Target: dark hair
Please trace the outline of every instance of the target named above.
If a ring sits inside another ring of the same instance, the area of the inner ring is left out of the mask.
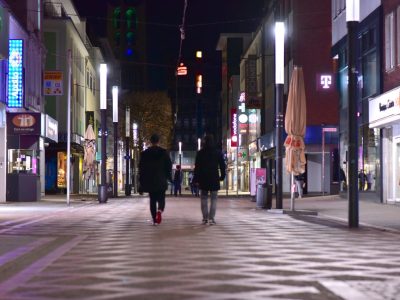
[[[215,147],[214,146],[214,138],[212,134],[206,134],[203,139],[204,143],[204,147],[207,148]]]
[[[152,134],[150,138],[150,142],[153,144],[157,144],[158,143],[160,139],[158,134]]]

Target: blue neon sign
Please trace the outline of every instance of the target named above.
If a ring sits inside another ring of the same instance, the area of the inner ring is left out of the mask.
[[[9,39],[9,54],[8,67],[9,71],[8,80],[8,107],[23,107],[23,39]]]

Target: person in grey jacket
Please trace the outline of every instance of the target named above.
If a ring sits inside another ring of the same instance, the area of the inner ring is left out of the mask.
[[[203,218],[203,224],[207,224],[208,222],[212,225],[216,224],[215,220],[217,196],[220,185],[220,181],[225,179],[225,162],[221,151],[217,150],[214,144],[213,136],[209,134],[206,134],[203,140],[203,148],[196,153],[195,165],[193,182],[198,185],[200,191],[201,203],[201,207]],[[210,193],[211,202],[210,209],[208,209],[208,193]]]
[[[139,171],[140,193],[147,192],[149,193],[150,201],[150,210],[153,220],[153,225],[161,224],[161,215],[165,208],[165,192],[168,187],[168,181],[172,181],[172,163],[168,154],[167,151],[159,146],[159,137],[157,134],[153,134],[150,139],[151,145],[150,147],[141,153],[139,164]]]

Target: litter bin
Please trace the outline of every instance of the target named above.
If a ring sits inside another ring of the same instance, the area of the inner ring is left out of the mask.
[[[262,208],[271,209],[272,205],[272,186],[268,184],[258,184],[257,186],[256,201],[256,205],[258,208]]]

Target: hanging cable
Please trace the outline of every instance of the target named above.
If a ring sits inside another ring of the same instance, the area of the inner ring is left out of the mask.
[[[178,59],[177,65],[179,65],[180,61],[181,61],[182,51],[183,41],[185,38],[185,27],[186,13],[188,4],[188,0],[185,0],[184,5],[183,12],[182,23],[179,27],[180,33],[180,43]]]

